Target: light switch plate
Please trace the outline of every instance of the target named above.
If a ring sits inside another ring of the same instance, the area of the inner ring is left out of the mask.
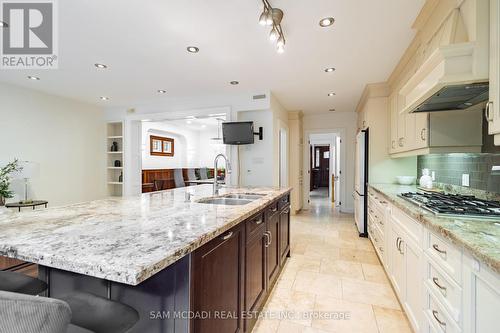
[[[462,174],[462,186],[468,186],[466,187],[470,186],[469,183],[469,174]]]

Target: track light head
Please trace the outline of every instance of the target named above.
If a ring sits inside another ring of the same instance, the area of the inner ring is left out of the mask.
[[[271,13],[272,18],[273,22],[274,25],[278,25],[282,23],[281,22],[283,17],[283,12],[281,9],[277,8],[272,8]]]
[[[284,45],[278,45],[277,48],[277,53],[281,54],[284,53]]]
[[[277,40],[277,44],[276,42],[277,47],[284,46],[285,44],[285,40],[282,34],[280,34],[278,39]]]
[[[277,40],[280,36],[279,32],[278,31],[274,25],[273,26],[273,27],[269,35],[269,39],[273,42]]]
[[[259,18],[259,24],[263,26],[267,25],[267,21],[268,11],[266,8],[264,8],[262,13]]]

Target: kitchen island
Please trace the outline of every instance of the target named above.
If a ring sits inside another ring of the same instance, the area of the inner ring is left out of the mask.
[[[212,187],[208,185],[197,186],[144,194],[136,197],[111,198],[39,211],[18,214],[8,213],[0,216],[0,255],[40,264],[40,278],[49,283],[49,297],[56,297],[73,290],[82,290],[121,301],[137,309],[142,317],[132,332],[201,332],[248,331],[255,322],[251,319],[243,321],[241,314],[232,319],[219,320],[211,318],[202,321],[189,319],[193,313],[201,312],[211,314],[218,311],[237,312],[258,310],[262,305],[289,253],[289,189],[259,188],[226,188],[221,190],[221,196],[230,193],[260,193],[258,198],[243,205],[229,205],[202,203],[200,199],[212,196]],[[186,202],[186,191],[192,194],[191,200]],[[220,295],[216,300],[206,295]]]

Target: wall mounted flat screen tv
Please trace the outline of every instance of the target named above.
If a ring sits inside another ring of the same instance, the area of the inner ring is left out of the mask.
[[[222,123],[223,141],[224,144],[233,145],[254,144],[254,126],[253,122],[249,121],[250,122],[228,122]]]

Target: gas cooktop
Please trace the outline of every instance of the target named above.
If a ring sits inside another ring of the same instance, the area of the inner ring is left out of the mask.
[[[460,217],[468,217],[493,218],[500,219],[500,202],[479,199],[473,196],[465,195],[433,193],[409,192],[407,193],[401,193],[399,196],[437,215]]]

